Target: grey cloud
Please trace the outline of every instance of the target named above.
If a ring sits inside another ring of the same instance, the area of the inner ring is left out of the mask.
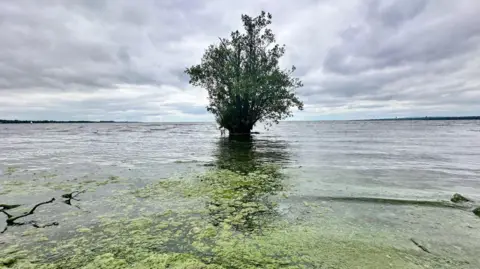
[[[368,104],[368,102],[382,103],[387,108],[393,100],[401,102],[419,110],[444,106],[455,115],[454,109],[466,109],[479,114],[479,109],[474,102],[480,102],[480,96],[476,95],[480,90],[479,71],[478,67],[480,48],[480,18],[478,14],[480,2],[472,1],[438,1],[434,0],[388,1],[373,0],[361,2],[359,11],[362,16],[338,33],[340,42],[330,47],[326,55],[321,69],[310,66],[309,70],[323,70],[320,77],[306,75],[306,89],[301,90],[302,95],[308,97],[308,103],[325,105],[322,97],[331,96],[339,107],[354,103],[353,107],[370,107],[373,111],[377,105]]]
[[[463,104],[466,100],[456,100],[453,97],[445,98],[440,97],[443,95],[453,95],[471,91],[479,91],[480,83],[475,86],[469,86],[465,81],[462,71],[465,66],[461,58],[454,61],[450,61],[445,65],[430,66],[425,64],[412,66],[399,69],[385,70],[379,70],[375,72],[344,75],[328,76],[321,81],[309,82],[321,85],[308,91],[308,87],[301,93],[308,98],[308,102],[324,104],[328,102],[323,99],[326,96],[334,97],[338,104],[345,104],[356,101],[360,102],[365,101],[408,101],[420,103],[420,101],[429,100],[429,103],[443,103],[447,100],[458,105]]]
[[[181,111],[186,114],[199,115],[205,114],[206,112],[206,108],[205,106],[193,105],[189,103],[183,103],[179,102],[181,103],[172,103],[168,104],[169,107],[173,109]]]
[[[397,0],[395,1],[367,1],[365,21],[358,26],[353,26],[349,28],[341,35],[342,39],[341,43],[337,46],[332,47],[325,59],[324,66],[327,71],[343,74],[352,74],[391,67],[402,66],[420,62],[432,62],[458,56],[478,49],[480,34],[480,18],[475,10],[480,10],[480,4],[473,1],[449,1],[449,4],[441,0],[419,0],[403,1]],[[459,5],[458,2],[470,3],[467,5]],[[385,2],[391,2],[384,8]]]
[[[183,14],[179,11],[189,12],[187,2],[183,1],[177,2],[185,5],[185,11],[179,6],[174,9],[165,9],[173,6],[171,1],[142,1],[143,5],[134,4],[130,1],[114,1],[51,1],[48,5],[38,1],[18,1],[1,4],[0,13],[2,38],[0,42],[0,90],[27,90],[41,88],[45,91],[56,90],[96,90],[100,88],[116,88],[117,84],[159,85],[168,84],[183,87],[187,82],[174,71],[184,64],[189,52],[175,46],[183,37],[198,30],[198,25],[189,23],[193,14]]]
[[[371,0],[367,2],[367,20],[372,20],[379,21],[386,26],[392,27],[396,27],[407,21],[412,19],[421,13],[425,8],[427,4],[428,0],[421,0],[397,1],[387,1]]]
[[[199,62],[205,48],[220,36],[225,36],[240,26],[240,13],[256,14],[263,9],[272,12],[274,17],[272,26],[279,42],[287,44],[287,52],[282,62],[283,67],[297,66],[296,74],[306,85],[298,91],[306,106],[305,115],[313,117],[328,113],[344,113],[345,117],[358,118],[386,113],[411,114],[428,111],[447,112],[453,115],[465,111],[479,114],[480,90],[480,2],[471,0],[327,0],[273,1],[169,0],[161,1],[97,0],[47,1],[19,0],[0,2],[0,118],[120,119],[143,120],[172,117],[176,120],[182,117],[200,118],[206,115],[204,90],[188,88],[188,78],[183,72],[185,67]],[[392,106],[396,101],[402,105],[399,109]]]

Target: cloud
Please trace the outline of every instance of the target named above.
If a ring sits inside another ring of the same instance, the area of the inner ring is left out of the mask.
[[[172,1],[141,0],[137,3],[126,0],[93,0],[49,1],[18,0],[0,2],[0,118],[39,119],[52,119],[131,120],[150,121],[213,120],[206,110],[207,96],[204,90],[190,87],[183,71],[186,67],[199,62],[206,47],[241,26],[240,15],[244,13],[255,15],[265,9],[274,15],[272,27],[279,42],[287,44],[287,53],[281,63],[285,67],[295,64],[299,76],[306,86],[298,91],[306,106],[305,112],[296,112],[294,119],[355,118],[392,116],[480,114],[479,102],[480,82],[480,2],[468,0],[372,0],[364,1],[358,0],[242,1]]]
[[[325,60],[325,66],[327,70],[337,73],[349,74],[394,67],[421,64],[431,64],[445,59],[449,59],[478,50],[480,30],[480,18],[476,11],[480,10],[480,5],[470,1],[462,7],[462,1],[451,3],[449,9],[439,1],[414,0],[393,2],[389,5],[383,6],[386,1],[366,1],[367,7],[366,17],[362,24],[345,29],[341,36],[342,41],[339,45],[332,47]],[[451,10],[455,12],[448,14],[441,14]]]

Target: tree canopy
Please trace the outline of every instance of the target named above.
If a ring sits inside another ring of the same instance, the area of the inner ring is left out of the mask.
[[[292,115],[291,107],[296,107],[302,111],[303,104],[296,95],[295,89],[303,86],[301,80],[291,76],[295,70],[294,66],[290,69],[280,69],[279,60],[285,53],[285,45],[276,44],[275,35],[267,26],[271,24],[272,14],[262,11],[260,15],[253,18],[247,15],[241,16],[245,32],[242,33],[238,30],[231,33],[229,38],[219,38],[219,43],[211,45],[206,49],[200,64],[189,67],[185,71],[190,77],[190,84],[204,88],[208,91],[209,104],[206,109],[214,114],[217,122],[222,128],[226,128],[230,134],[250,134],[253,127],[257,122],[275,123]]]

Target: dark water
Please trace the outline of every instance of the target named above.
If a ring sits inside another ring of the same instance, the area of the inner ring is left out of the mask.
[[[412,237],[420,238],[441,253],[465,257],[478,263],[480,244],[480,219],[466,210],[459,210],[391,204],[363,198],[439,200],[447,201],[455,191],[480,202],[480,121],[333,121],[329,122],[284,122],[268,131],[259,128],[251,141],[235,142],[221,136],[214,124],[167,123],[123,124],[62,124],[0,125],[0,203],[31,203],[51,196],[52,190],[38,188],[36,196],[19,192],[4,192],[15,182],[29,181],[58,183],[91,180],[103,180],[111,176],[120,176],[136,186],[143,186],[156,179],[203,171],[210,165],[236,165],[244,167],[258,163],[271,162],[282,165],[289,176],[290,196],[281,207],[287,217],[306,218],[314,225],[325,225],[325,233],[335,234],[347,239],[355,237],[367,240],[384,240],[397,246],[415,248],[408,239]],[[305,202],[317,203],[325,207],[327,219],[309,216],[302,207]],[[98,202],[90,206],[100,208],[103,195],[115,188],[110,186],[107,190],[88,195],[87,199]],[[335,200],[327,197],[344,197]],[[354,200],[361,196],[363,200]]]

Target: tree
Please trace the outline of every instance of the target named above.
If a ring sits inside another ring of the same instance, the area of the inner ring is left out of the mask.
[[[221,128],[226,128],[230,135],[249,135],[254,125],[258,122],[264,122],[268,124],[275,123],[292,115],[291,108],[296,106],[299,110],[303,110],[303,104],[296,95],[295,89],[303,86],[301,81],[297,78],[292,77],[295,67],[286,70],[279,68],[279,59],[285,54],[285,45],[276,45],[274,33],[268,27],[271,23],[272,16],[262,11],[260,15],[254,18],[247,15],[241,15],[245,32],[241,34],[238,30],[231,33],[229,38],[219,38],[220,42],[209,46],[206,50],[200,64],[192,66],[184,71],[190,76],[190,83],[195,86],[204,87],[208,92],[209,104],[206,109],[214,114],[217,122]]]

